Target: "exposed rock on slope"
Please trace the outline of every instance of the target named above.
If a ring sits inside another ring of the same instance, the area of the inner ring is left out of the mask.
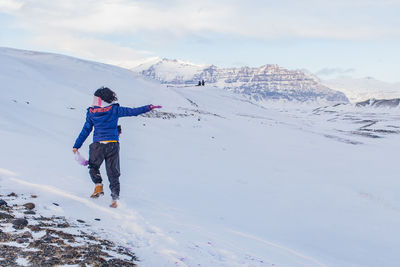
[[[118,245],[108,240],[100,238],[95,234],[90,233],[90,227],[82,219],[75,222],[68,221],[65,217],[44,217],[33,211],[34,207],[34,203],[27,203],[23,205],[12,204],[18,196],[10,194],[8,197],[1,197],[6,199],[0,207],[0,266],[55,266],[62,265],[97,266],[135,266],[136,257],[129,249]]]
[[[400,98],[396,98],[394,99],[368,99],[368,100],[356,103],[356,106],[360,107],[363,106],[383,107],[398,107],[400,102]]]

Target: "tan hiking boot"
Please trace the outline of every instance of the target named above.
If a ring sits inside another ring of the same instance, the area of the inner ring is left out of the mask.
[[[101,195],[104,195],[103,186],[102,184],[96,184],[93,194],[92,193],[91,198],[97,198]]]
[[[110,203],[110,207],[115,208],[117,208],[118,207],[117,200],[113,200],[111,204]]]

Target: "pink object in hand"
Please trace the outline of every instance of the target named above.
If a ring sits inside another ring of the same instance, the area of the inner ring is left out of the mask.
[[[88,164],[88,160],[85,159],[79,152],[78,150],[75,155],[75,160],[80,164],[84,166],[87,166]]]
[[[155,108],[159,109],[157,108],[162,108],[162,106],[158,106],[150,105],[149,108],[150,106],[150,110],[157,109]]]

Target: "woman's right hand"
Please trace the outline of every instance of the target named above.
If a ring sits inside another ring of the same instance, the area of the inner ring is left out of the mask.
[[[77,148],[73,148],[73,153],[76,154],[78,150]]]
[[[162,106],[157,105],[159,106],[155,106],[151,104],[152,105],[149,105],[150,110],[162,108]]]

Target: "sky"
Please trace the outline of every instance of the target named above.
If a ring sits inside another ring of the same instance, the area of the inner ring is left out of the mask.
[[[400,82],[400,0],[273,0],[201,0],[197,1],[181,0],[67,0],[60,1],[47,0],[0,0],[0,46],[59,53],[122,66],[130,68],[158,57],[184,60],[199,64],[212,64],[223,67],[234,67],[247,66],[256,67],[267,64],[276,64],[289,69],[306,69],[323,78],[332,78],[338,76],[348,76],[356,78],[371,77],[388,82]]]

